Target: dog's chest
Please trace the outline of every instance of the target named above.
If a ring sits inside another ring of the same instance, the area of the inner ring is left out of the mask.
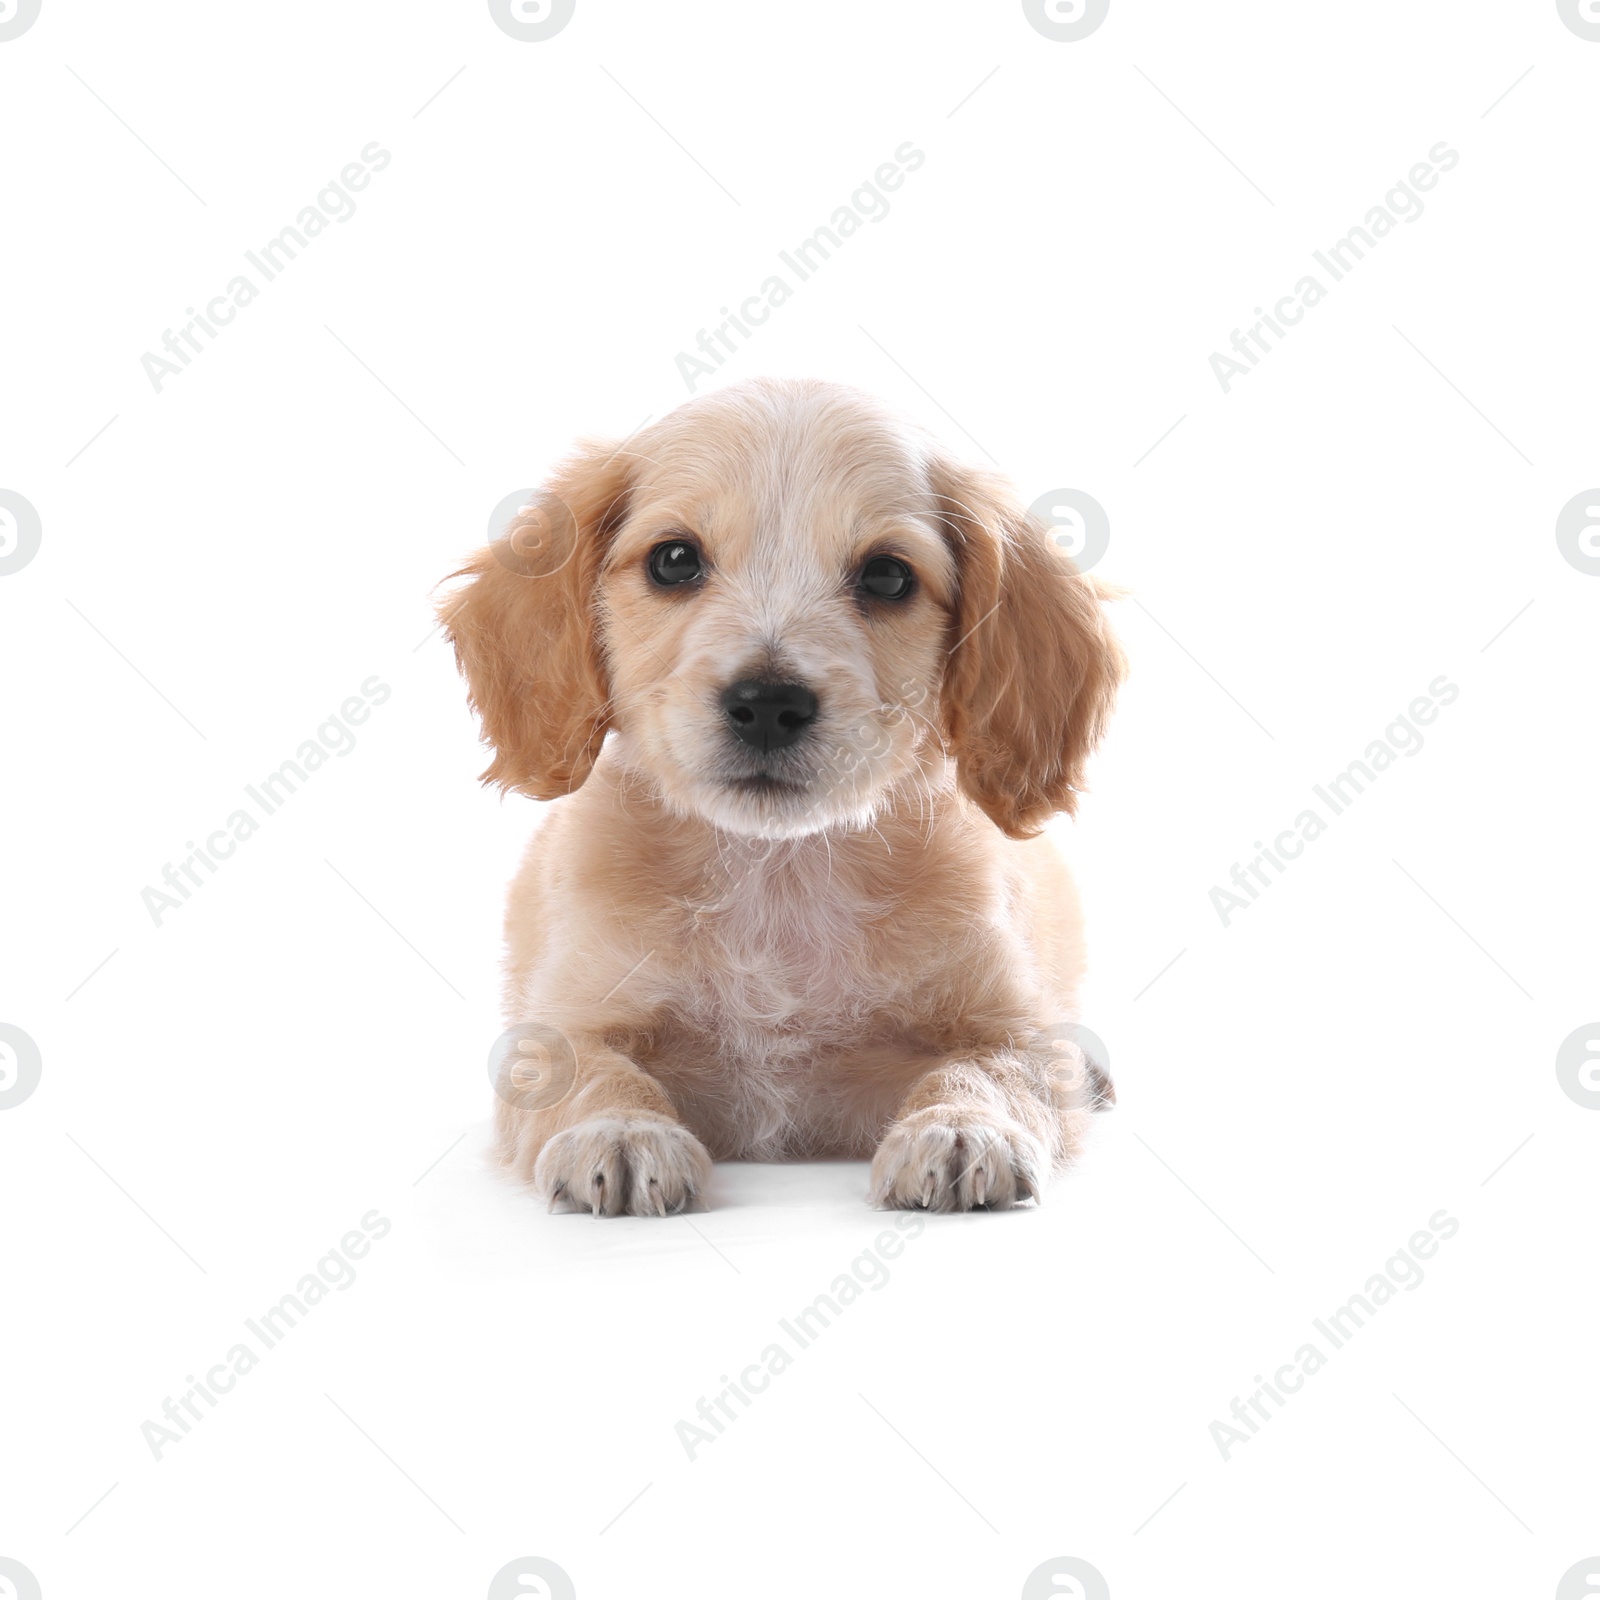
[[[782,859],[736,865],[718,877],[708,894],[692,905],[683,929],[680,1014],[686,1023],[745,1058],[803,1053],[860,1042],[895,983],[882,969],[887,908],[852,874],[820,852],[794,853]]]

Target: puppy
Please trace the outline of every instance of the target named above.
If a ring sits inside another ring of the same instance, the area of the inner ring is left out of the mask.
[[[1125,667],[1093,581],[1077,573],[999,479],[956,465],[931,441],[856,391],[818,382],[758,380],[692,400],[626,443],[580,449],[493,544],[474,555],[440,610],[493,756],[483,781],[555,803],[509,890],[506,1057],[497,1081],[500,1155],[552,1203],[602,1214],[668,1215],[704,1195],[713,1159],[872,1158],[870,1198],[880,1206],[959,1210],[1035,1201],[1113,1088],[1071,1040],[1084,947],[1074,887],[1040,828],[1055,811],[1071,811]]]

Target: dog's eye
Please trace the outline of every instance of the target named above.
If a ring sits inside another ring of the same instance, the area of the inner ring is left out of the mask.
[[[695,546],[686,542],[676,540],[660,544],[651,551],[648,561],[648,568],[651,578],[658,586],[669,587],[691,581],[700,575],[702,568],[700,555]]]
[[[878,556],[868,560],[863,567],[859,582],[862,589],[879,599],[900,600],[906,598],[912,590],[913,576],[911,569],[904,563],[892,557]]]

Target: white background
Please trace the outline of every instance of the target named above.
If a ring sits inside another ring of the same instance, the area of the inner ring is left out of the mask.
[[[1599,1551],[1594,1256],[1599,1118],[1558,1086],[1556,1048],[1596,1016],[1595,621],[1600,582],[1560,556],[1556,514],[1599,480],[1594,196],[1599,51],[1552,4],[1114,4],[1092,37],[1052,43],[1012,4],[672,6],[585,0],[557,38],[520,44],[481,5],[45,5],[35,26],[0,48],[5,241],[0,483],[38,508],[40,554],[0,583],[5,772],[0,1018],[38,1043],[41,1085],[0,1119],[0,1554],[27,1565],[45,1596],[477,1596],[517,1556],[559,1562],[580,1596],[1012,1596],[1051,1557],[1092,1562],[1116,1596],[1554,1595],[1563,1572]],[[1080,820],[1062,827],[1091,919],[1086,1021],[1107,1044],[1122,1103],[1039,1211],[933,1219],[870,1291],[692,1463],[674,1429],[889,1225],[864,1205],[865,1166],[719,1167],[708,1212],[667,1221],[550,1216],[486,1165],[501,893],[539,808],[476,787],[483,757],[429,599],[506,494],[532,483],[578,434],[621,436],[687,397],[674,360],[909,139],[927,161],[714,378],[810,373],[871,389],[1035,495],[1072,486],[1105,506],[1131,676]],[[375,1207],[393,1224],[359,1268],[158,1462],[140,1429]],[[1207,897],[1442,674],[1460,696],[1287,873],[1225,927]],[[393,161],[223,333],[157,394],[140,362],[374,139]],[[1443,140],[1460,163],[1227,395],[1207,362]],[[309,782],[158,928],[140,897],[374,674],[393,694]],[[1258,1434],[1224,1460],[1209,1431],[1443,1207],[1460,1231]]]

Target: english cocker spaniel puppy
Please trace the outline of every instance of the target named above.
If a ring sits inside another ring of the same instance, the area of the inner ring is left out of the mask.
[[[499,1153],[556,1206],[608,1215],[676,1213],[705,1194],[713,1159],[871,1158],[871,1200],[883,1206],[960,1210],[1035,1201],[1114,1091],[1072,1038],[1084,952],[1075,890],[1041,825],[1073,804],[1125,667],[1093,580],[1078,573],[1000,479],[953,463],[935,443],[858,392],[821,382],[761,380],[695,398],[622,445],[589,444],[567,461],[495,542],[472,557],[440,609],[493,756],[483,781],[554,803],[509,890],[504,1044],[497,1071]]]

